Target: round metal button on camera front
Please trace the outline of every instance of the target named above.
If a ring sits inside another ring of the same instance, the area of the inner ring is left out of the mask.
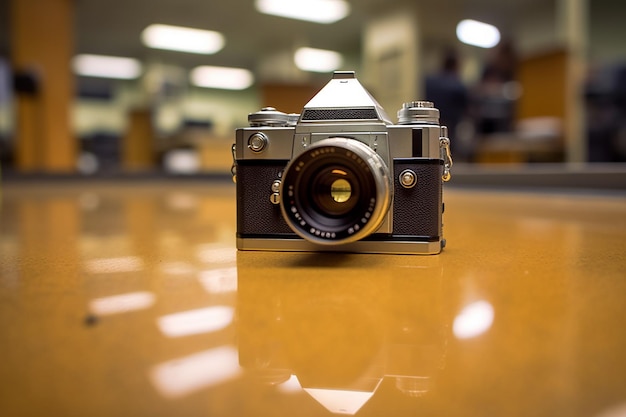
[[[267,136],[262,133],[256,133],[251,135],[248,141],[248,148],[252,151],[256,153],[262,152],[268,144],[268,140]]]
[[[416,185],[417,181],[417,176],[414,171],[410,170],[411,169],[406,169],[400,173],[399,178],[400,183],[403,187],[407,189],[412,188]]]
[[[270,196],[270,202],[275,205],[279,204],[280,202],[280,194],[278,193],[272,193]]]

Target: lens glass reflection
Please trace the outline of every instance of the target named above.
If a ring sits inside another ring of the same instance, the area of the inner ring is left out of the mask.
[[[347,214],[354,208],[358,201],[358,185],[355,177],[347,167],[327,166],[319,170],[313,178],[310,190],[312,194],[311,206],[321,214],[332,217],[343,216]]]
[[[351,193],[351,187],[349,182],[344,179],[336,179],[331,185],[331,195],[334,201],[338,203],[343,203],[349,200]]]

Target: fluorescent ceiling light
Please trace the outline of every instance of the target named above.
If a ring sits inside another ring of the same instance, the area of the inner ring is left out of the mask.
[[[81,54],[74,57],[72,64],[74,70],[76,74],[83,76],[122,79],[134,79],[139,77],[142,71],[141,63],[137,60],[132,58],[108,56],[85,54]]]
[[[331,72],[337,69],[341,66],[343,61],[342,56],[340,53],[334,51],[318,49],[304,47],[297,50],[294,56],[294,60],[298,68],[305,71],[320,72]]]
[[[209,66],[200,66],[192,69],[190,76],[190,81],[195,85],[201,87],[234,90],[242,90],[248,88],[254,83],[254,77],[252,72],[246,69]]]
[[[214,54],[223,48],[225,41],[223,36],[220,32],[183,27],[160,24],[152,24],[144,29],[141,36],[144,44],[151,48],[177,51],[201,54]]]
[[[500,32],[495,26],[485,23],[469,19],[461,21],[457,26],[456,31],[458,39],[462,42],[467,44],[484,48],[491,48],[498,44],[500,40]]]
[[[350,11],[350,5],[344,0],[255,0],[255,8],[262,13],[294,19],[303,20],[326,24],[333,23],[342,19],[348,15]]]

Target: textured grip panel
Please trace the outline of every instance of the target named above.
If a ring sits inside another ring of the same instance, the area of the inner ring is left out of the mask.
[[[406,235],[439,238],[441,233],[442,189],[442,179],[443,170],[442,161],[429,159],[415,159],[411,160],[394,160],[394,176],[393,235]],[[407,189],[401,186],[398,178],[400,173],[406,169],[411,169],[417,174],[418,180],[416,185],[412,188]]]
[[[237,234],[242,235],[257,235],[293,233],[282,217],[279,205],[272,204],[270,200],[272,182],[279,178],[279,173],[285,168],[287,161],[264,161],[260,163],[256,161],[239,161],[237,165]]]

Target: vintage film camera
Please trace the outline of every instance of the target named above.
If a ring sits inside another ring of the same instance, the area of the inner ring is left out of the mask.
[[[439,112],[431,102],[419,101],[405,103],[398,113],[399,123],[393,125],[383,109],[356,79],[355,72],[334,72],[332,80],[305,105],[301,115],[286,114],[269,107],[248,116],[250,127],[237,129],[233,153],[233,174],[237,184],[237,247],[241,250],[300,251],[331,251],[371,253],[437,254],[445,247],[442,226],[443,203],[442,182],[450,178],[451,158],[447,128],[439,125]]]

